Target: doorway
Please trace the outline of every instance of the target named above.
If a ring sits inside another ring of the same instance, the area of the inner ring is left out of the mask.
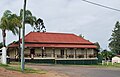
[[[34,59],[35,51],[34,47],[33,49],[32,47],[30,50],[30,55],[31,59]]]
[[[60,54],[62,59],[63,57],[64,59],[64,49],[61,49]]]

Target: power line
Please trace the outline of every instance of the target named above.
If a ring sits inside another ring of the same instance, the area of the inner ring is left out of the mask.
[[[95,5],[102,7],[109,9],[120,12],[120,10],[118,9],[107,6],[100,4],[96,3],[86,0],[82,0],[82,1]]]

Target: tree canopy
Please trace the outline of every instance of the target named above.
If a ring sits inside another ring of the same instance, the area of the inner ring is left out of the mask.
[[[17,18],[16,14],[11,14],[13,13],[9,10],[6,10],[3,14],[3,15],[0,21],[0,28],[2,31],[3,40],[3,44],[4,48],[6,46],[5,43],[6,38],[5,40],[6,34],[6,30],[11,31],[14,35],[18,34],[18,26],[21,26],[19,22],[19,18]]]
[[[34,27],[34,31],[39,32],[46,32],[46,28],[45,28],[43,20],[40,18],[36,20]]]
[[[13,35],[14,34],[18,33],[18,29],[16,27],[17,25],[15,21],[16,20],[18,19],[12,19],[16,17],[15,14],[11,14],[13,13],[9,10],[6,10],[3,14],[3,15],[0,22],[0,29],[5,30],[12,31]]]
[[[79,33],[79,37],[84,38],[84,35],[80,34]]]
[[[114,52],[115,53],[117,54],[115,55],[120,55],[120,25],[119,21],[117,21],[114,28],[112,32],[111,38],[108,40],[110,41],[109,46],[110,50]]]
[[[96,42],[93,44],[97,46],[97,50],[101,51],[100,50],[100,44],[97,42]]]
[[[101,53],[102,58],[103,56],[103,59],[107,60],[111,60],[114,55],[114,53],[105,49],[105,51],[104,49]]]

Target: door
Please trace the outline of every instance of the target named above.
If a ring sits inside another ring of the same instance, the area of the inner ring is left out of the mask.
[[[60,53],[61,53],[61,58],[64,58],[64,50],[62,49]]]
[[[30,49],[30,55],[31,59],[34,59],[35,51],[35,49]]]

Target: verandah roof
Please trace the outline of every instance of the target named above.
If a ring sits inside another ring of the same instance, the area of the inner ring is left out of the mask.
[[[64,44],[25,44],[25,47],[44,47],[57,48],[96,48],[96,46],[94,45],[78,45]],[[9,47],[18,47],[18,44],[12,44],[14,45],[10,45]]]

